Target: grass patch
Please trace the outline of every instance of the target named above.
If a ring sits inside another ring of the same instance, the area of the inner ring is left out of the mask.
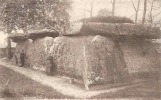
[[[160,76],[160,72],[159,71],[155,71],[153,72],[138,72],[132,73],[130,77],[134,80],[135,79],[146,79],[159,80]]]
[[[134,23],[132,20],[126,17],[112,16],[103,16],[99,17],[94,17],[82,19],[81,22],[96,22],[109,23]]]
[[[9,80],[9,82],[7,86],[6,87],[6,88],[0,90],[0,98],[7,97],[28,97],[45,98],[51,98],[58,99],[71,98],[73,97],[66,96],[56,91],[50,87],[46,86],[43,85],[37,82],[35,82],[35,81],[24,76],[9,69],[5,67],[1,66],[0,67],[0,87],[5,87],[7,80]]]
[[[7,88],[6,88],[2,90],[1,93],[2,98],[11,97],[15,97],[15,92],[14,92]]]
[[[120,90],[119,90],[115,92],[104,93],[97,96],[92,97],[93,100],[93,98],[97,99],[95,98],[99,99],[102,98],[100,99],[111,98],[111,99],[118,98],[128,98],[126,99],[133,98],[142,98],[146,100],[149,99],[155,99],[153,98],[160,99],[161,97],[160,82],[156,80],[149,82],[145,82],[144,84],[132,87],[127,88]]]

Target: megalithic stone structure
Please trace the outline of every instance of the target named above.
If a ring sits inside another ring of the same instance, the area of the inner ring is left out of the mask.
[[[11,35],[10,37],[13,41],[17,42],[16,51],[17,51],[16,55],[18,56],[20,51],[23,49],[26,51],[27,60],[26,58],[26,64],[33,68],[44,71],[46,67],[46,63],[45,59],[49,55],[53,57],[53,61],[57,69],[57,73],[60,75],[64,75],[82,81],[86,89],[89,90],[91,85],[105,84],[106,85],[116,83],[121,83],[129,81],[133,81],[133,75],[136,73],[148,73],[155,72],[159,71],[160,62],[159,57],[154,45],[151,41],[152,39],[156,39],[160,38],[161,32],[159,28],[155,27],[151,27],[139,24],[129,23],[114,23],[92,22],[78,22],[73,24],[69,30],[62,35],[64,36],[59,36],[59,32],[53,30],[34,32],[32,32],[26,35],[20,34]]]

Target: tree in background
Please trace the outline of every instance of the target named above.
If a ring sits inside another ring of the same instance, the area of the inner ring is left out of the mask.
[[[22,29],[25,32],[23,33],[28,33],[28,26],[29,26],[33,23],[31,22],[35,22],[35,18],[37,13],[36,12],[37,8],[37,4],[36,0],[8,0],[4,1],[2,0],[1,11],[0,9],[1,13],[1,20],[0,20],[2,24],[3,30],[4,28],[5,33],[9,34],[14,30]],[[12,56],[11,55],[11,42],[10,38],[7,38],[7,39],[7,56],[10,60]]]
[[[147,0],[144,0],[144,6],[142,19],[142,24],[144,24],[146,19],[147,6]]]
[[[93,15],[93,5],[95,0],[90,0],[90,17],[94,16]]]
[[[98,15],[96,16],[111,16],[112,14],[109,10],[105,9],[102,9],[98,11]]]
[[[134,1],[131,1],[134,9],[135,11],[135,23],[137,23],[138,18],[138,14],[140,6],[140,0],[137,1],[137,6],[135,6]]]
[[[56,28],[56,25],[60,27],[60,25],[69,23],[69,18],[68,9],[70,8],[71,4],[71,0],[8,0],[4,2],[1,8],[1,16],[2,20],[1,21],[5,29],[15,30],[20,29],[24,30],[24,33],[28,33],[28,30],[33,28],[37,28],[38,26],[44,27]]]
[[[46,16],[44,17],[43,17],[46,23],[45,24],[47,27],[56,28],[60,30],[63,29],[63,31],[67,30],[65,29],[68,28],[69,24],[69,15],[68,10],[70,10],[71,6],[71,2],[72,4],[71,0],[43,0],[43,13],[45,14],[40,14]]]
[[[161,3],[159,6],[158,2],[160,1],[156,0],[150,0],[148,1],[149,5],[148,3],[148,9],[149,7],[147,14],[147,24],[150,26],[157,26],[161,27],[161,15],[160,17],[161,13],[161,9],[160,11],[161,7]]]
[[[112,8],[111,9],[112,16],[115,16],[116,14],[116,9],[121,7],[118,7],[119,4],[124,4],[126,2],[122,0],[107,0],[109,5],[110,2]]]
[[[69,23],[69,17],[68,10],[70,7],[72,2],[70,1],[72,0],[0,0],[0,16],[1,28],[2,26],[4,30],[3,30],[4,32],[9,34],[14,30],[23,30],[26,35],[28,32],[28,30],[32,30],[46,28],[56,29],[64,32],[66,27]],[[8,58],[11,58],[11,46],[10,39],[8,39],[8,48],[7,50]]]
[[[4,2],[2,7],[1,8],[1,19],[2,17],[1,21],[4,28],[5,29],[7,30],[7,33],[11,33],[13,31],[11,30],[16,30],[21,29],[25,32],[23,33],[28,33],[28,27],[33,24],[34,24],[36,23],[32,23],[36,21],[36,17],[38,16],[37,12],[38,2],[37,4],[36,0],[6,0],[8,1]],[[10,31],[10,32],[8,31],[9,29]]]
[[[115,14],[115,10],[116,0],[111,0],[112,8],[112,16],[116,15]]]

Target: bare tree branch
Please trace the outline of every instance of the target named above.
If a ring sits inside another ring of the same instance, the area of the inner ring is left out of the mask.
[[[138,0],[137,4],[137,8],[136,9],[135,5],[133,1],[131,1],[133,5],[133,7],[135,11],[135,23],[137,23],[138,16],[138,12],[140,7],[140,0]]]
[[[137,10],[135,6],[133,1],[131,1],[134,9],[136,12]]]
[[[153,21],[153,8],[155,0],[153,0],[151,4],[150,13],[150,27],[152,25]]]

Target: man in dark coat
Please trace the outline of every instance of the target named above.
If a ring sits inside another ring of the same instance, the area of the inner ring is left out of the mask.
[[[23,67],[25,63],[25,53],[23,49],[22,52],[20,54],[20,67]]]
[[[15,64],[19,64],[18,63],[17,55],[15,53],[14,56]]]
[[[47,60],[46,73],[47,75],[51,76],[56,74],[56,70],[57,70],[53,60],[53,57],[52,56],[48,56]]]

